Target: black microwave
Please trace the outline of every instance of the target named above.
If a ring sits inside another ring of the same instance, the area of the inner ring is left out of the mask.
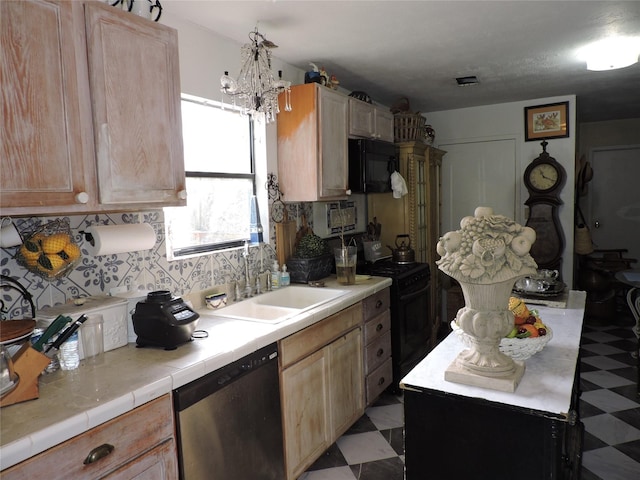
[[[379,193],[391,191],[391,174],[398,169],[395,145],[388,142],[375,140],[349,139],[349,189],[354,193]]]

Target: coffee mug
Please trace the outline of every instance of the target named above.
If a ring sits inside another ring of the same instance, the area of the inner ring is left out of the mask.
[[[128,10],[135,14],[144,18],[152,20],[156,22],[158,21],[162,13],[162,7],[159,0],[123,0],[123,4],[128,5]],[[157,12],[154,19],[153,15],[153,10],[157,8]]]
[[[22,244],[23,242],[22,238],[15,225],[10,217],[6,217],[1,220],[0,237],[0,247],[7,248],[17,246]]]

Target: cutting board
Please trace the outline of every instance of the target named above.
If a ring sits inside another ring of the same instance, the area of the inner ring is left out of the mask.
[[[288,219],[288,216],[285,215],[283,221],[275,224],[276,248],[276,257],[279,265],[286,264],[287,259],[291,257],[294,251],[296,236],[296,222]]]

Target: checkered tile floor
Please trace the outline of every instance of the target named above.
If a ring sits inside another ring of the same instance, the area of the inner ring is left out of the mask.
[[[582,338],[581,389],[580,414],[585,427],[582,480],[635,480],[640,478],[640,397],[637,393],[637,362],[630,354],[635,348],[636,339],[628,322],[622,322],[626,325],[596,326],[585,324]],[[402,397],[385,393],[365,413],[356,424],[332,445],[298,480],[404,480],[403,423],[404,419]]]

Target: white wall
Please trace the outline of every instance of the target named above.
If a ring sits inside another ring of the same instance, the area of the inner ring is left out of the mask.
[[[242,45],[200,26],[164,11],[160,22],[178,30],[181,89],[183,93],[218,101],[230,102],[230,98],[224,98],[220,90],[220,77],[226,70],[234,78],[240,71],[240,50]],[[261,222],[263,226],[269,225],[268,217],[268,195],[265,187],[268,173],[277,173],[277,131],[275,122],[267,125],[262,132],[256,125],[256,176],[257,194],[260,206]],[[279,70],[283,70],[283,78],[295,84],[304,82],[304,72],[273,57],[272,68],[274,74]],[[247,34],[252,27],[248,26]],[[269,236],[265,234],[265,242]]]
[[[565,236],[565,251],[563,255],[563,278],[568,285],[572,285],[573,271],[574,194],[576,119],[575,110],[576,100],[575,95],[559,97],[554,97],[453,110],[426,113],[427,122],[436,130],[435,145],[447,151],[446,145],[499,140],[512,140],[515,145],[515,169],[519,182],[515,190],[515,203],[521,207],[514,220],[522,224],[526,223],[524,202],[529,196],[522,180],[525,167],[543,151],[539,141],[525,142],[524,127],[524,107],[569,101],[569,138],[553,139],[548,141],[547,152],[563,165],[567,173],[567,182],[560,196],[564,204],[560,207],[559,215]],[[442,162],[446,164],[449,158],[445,155]],[[505,162],[512,162],[513,158],[505,158]],[[497,183],[494,188],[502,188]]]

